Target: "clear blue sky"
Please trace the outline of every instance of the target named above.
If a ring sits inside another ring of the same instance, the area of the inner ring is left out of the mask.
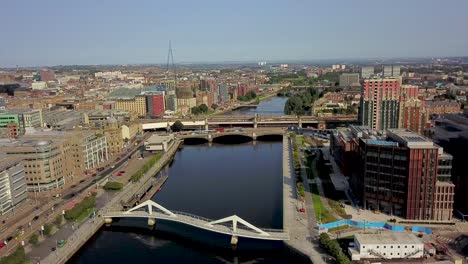
[[[165,0],[81,0],[77,1],[59,0],[15,0],[2,2],[0,9],[0,66],[25,66],[85,64],[166,63],[168,40],[172,40],[176,62],[284,60],[311,60],[318,59],[421,56],[457,56],[468,55],[468,0],[394,0],[390,1],[370,0]]]

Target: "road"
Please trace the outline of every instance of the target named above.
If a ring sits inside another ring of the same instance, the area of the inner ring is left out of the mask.
[[[129,152],[124,152],[126,156],[121,156],[119,160],[112,166],[108,166],[105,170],[98,173],[95,177],[77,178],[78,182],[68,189],[64,190],[59,198],[52,198],[46,199],[44,204],[38,206],[39,208],[34,210],[36,206],[32,206],[32,211],[28,208],[24,213],[18,214],[13,218],[9,218],[5,225],[10,226],[7,228],[2,230],[0,237],[0,241],[5,241],[9,237],[15,237],[19,230],[23,230],[24,233],[16,239],[9,241],[5,247],[0,250],[0,256],[4,256],[9,254],[14,250],[16,246],[22,243],[23,240],[25,244],[27,244],[27,240],[32,234],[40,231],[42,226],[48,223],[52,223],[57,216],[63,213],[64,210],[68,209],[68,203],[74,201],[79,201],[85,197],[91,191],[97,187],[97,183],[107,177],[112,175],[112,171],[118,171],[124,162],[128,161],[128,157],[132,155],[141,148],[145,139],[149,137],[149,132],[143,136],[143,140],[138,144]],[[113,159],[109,160],[109,165],[112,164]],[[32,220],[36,216],[40,217],[36,220]]]

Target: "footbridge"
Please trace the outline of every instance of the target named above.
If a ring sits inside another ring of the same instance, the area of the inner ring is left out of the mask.
[[[260,228],[254,226],[236,215],[231,216],[217,220],[213,220],[191,214],[169,210],[151,200],[148,200],[128,210],[109,210],[104,213],[105,222],[108,224],[112,223],[112,218],[143,218],[148,219],[148,225],[152,226],[156,224],[156,219],[181,223],[209,231],[232,236],[231,237],[231,244],[237,245],[238,237],[266,240],[289,240],[289,233],[284,230],[280,230]]]

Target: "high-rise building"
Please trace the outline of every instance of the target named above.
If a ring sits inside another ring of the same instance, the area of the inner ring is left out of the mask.
[[[12,210],[16,206],[22,202],[27,198],[27,187],[25,177],[25,172],[24,167],[22,163],[22,159],[17,157],[5,157],[0,159],[0,215],[7,213]]]
[[[218,91],[219,97],[220,102],[224,103],[229,101],[230,99],[228,87],[226,84],[222,83],[220,84],[218,84]]]
[[[371,78],[374,74],[374,66],[365,66],[361,67],[361,77],[362,79],[366,79]]]
[[[357,73],[344,73],[340,75],[339,80],[339,85],[343,87],[355,86],[359,86],[359,74]]]
[[[423,135],[425,129],[428,127],[428,117],[425,105],[425,100],[418,97],[418,86],[410,85],[402,85],[400,88],[399,119],[398,128],[405,128]]]
[[[40,75],[41,81],[45,82],[54,81],[55,79],[55,74],[53,70],[49,69],[43,69],[42,71],[41,69]]]
[[[455,185],[450,181],[451,169],[450,161],[452,156],[442,151],[444,150],[425,137],[408,130],[399,129],[387,131],[386,135],[380,135],[372,131],[357,127],[351,126],[351,133],[344,137],[340,134],[334,134],[330,144],[334,156],[340,156],[339,160],[351,159],[343,163],[352,165],[348,169],[352,188],[365,209],[374,210],[414,220],[430,220],[445,221],[452,220],[454,191]],[[346,149],[342,147],[344,141],[351,146]]]
[[[165,96],[165,109],[175,112],[177,112],[177,98],[175,94],[167,94],[169,95]]]
[[[399,79],[371,79],[369,80],[365,80],[361,92],[361,98],[359,111],[359,115],[358,117],[361,125],[368,126],[372,129],[377,130],[385,130],[394,128],[398,128],[399,106],[400,84]]]
[[[145,94],[146,98],[147,114],[150,116],[155,117],[159,117],[164,115],[165,109],[165,97],[163,92],[159,92],[161,93],[147,93]]]
[[[397,65],[384,65],[383,68],[383,76],[381,76],[385,78],[388,77],[399,77],[401,74],[401,66]]]

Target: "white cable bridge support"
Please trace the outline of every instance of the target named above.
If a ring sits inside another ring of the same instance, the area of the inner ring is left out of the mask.
[[[232,221],[233,225],[233,233],[236,233],[237,231],[237,224],[238,222],[251,229],[255,231],[261,235],[266,236],[270,236],[269,234],[265,232],[251,224],[244,220],[238,216],[237,215],[233,215],[233,216],[228,217],[213,221],[206,224],[206,225],[210,226],[214,226],[213,225]]]

